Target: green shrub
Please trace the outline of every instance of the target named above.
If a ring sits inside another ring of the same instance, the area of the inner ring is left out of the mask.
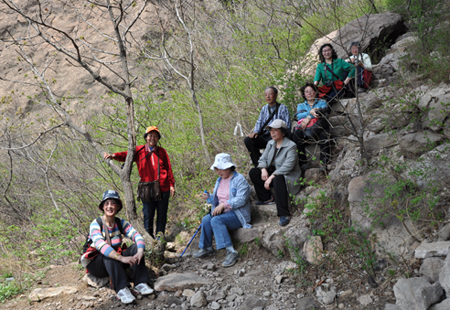
[[[0,283],[0,302],[2,302],[2,303],[7,299],[11,297],[20,293],[21,291],[21,289],[19,285],[18,286],[14,280],[12,281],[6,281],[2,283]]]

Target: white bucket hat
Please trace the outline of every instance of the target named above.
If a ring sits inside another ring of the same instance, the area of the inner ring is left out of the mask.
[[[276,119],[270,123],[265,129],[269,129],[270,130],[272,128],[277,128],[275,129],[283,128],[287,129],[287,125],[286,124],[283,120],[279,119]]]
[[[220,153],[215,156],[215,161],[213,165],[212,165],[210,169],[213,170],[216,168],[222,170],[224,170],[233,167],[233,166],[236,167],[236,166],[232,161],[231,155],[230,155],[226,153]]]

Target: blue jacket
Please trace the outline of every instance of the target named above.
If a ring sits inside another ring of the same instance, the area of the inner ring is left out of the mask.
[[[230,182],[230,188],[229,199],[227,202],[231,207],[232,211],[234,211],[240,222],[243,228],[251,228],[250,221],[251,223],[251,211],[250,196],[251,188],[244,176],[234,171],[232,178]],[[208,196],[207,203],[212,204],[212,211],[219,204],[218,201],[217,192],[220,182],[223,178],[219,177],[216,182],[213,194]]]
[[[298,121],[299,120],[305,118],[308,116],[312,118],[310,119],[316,118],[311,114],[310,113],[311,109],[315,108],[326,108],[327,106],[327,102],[321,99],[316,99],[314,103],[312,108],[311,108],[309,104],[305,101],[302,103],[298,104],[297,109],[296,116]]]

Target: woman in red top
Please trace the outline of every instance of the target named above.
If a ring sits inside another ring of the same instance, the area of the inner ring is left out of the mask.
[[[148,142],[144,145],[137,146],[135,152],[134,160],[137,164],[141,182],[151,182],[159,179],[161,194],[161,201],[153,201],[143,202],[144,224],[145,228],[150,235],[154,238],[154,230],[153,226],[155,211],[157,212],[156,229],[156,233],[165,233],[165,228],[167,220],[167,216],[169,196],[174,196],[175,192],[174,184],[175,182],[169,158],[165,149],[156,145],[161,137],[159,129],[155,126],[151,126],[147,128],[144,139]],[[104,159],[114,159],[121,162],[125,161],[127,155],[127,151],[110,154],[105,152],[103,155]],[[158,174],[158,160],[159,162],[159,177]]]

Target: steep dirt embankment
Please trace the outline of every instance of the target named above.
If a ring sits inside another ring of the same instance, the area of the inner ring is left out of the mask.
[[[83,61],[90,70],[101,79],[119,89],[123,89],[122,69],[116,37],[108,11],[97,5],[84,6],[84,2],[42,1],[40,7],[36,1],[21,1],[17,7],[36,23],[30,23],[28,19],[9,8],[2,2],[0,8],[2,15],[0,22],[0,97],[2,101],[1,110],[3,115],[9,118],[10,123],[25,121],[30,124],[40,118],[46,120],[55,113],[46,102],[49,91],[43,83],[45,81],[62,108],[70,112],[76,120],[80,122],[102,111],[101,97],[106,95],[109,89],[94,79],[92,75],[78,64],[76,59]],[[133,23],[135,17],[140,11],[140,6],[136,5],[128,9],[121,22],[119,29],[123,32],[132,25],[127,36],[126,48],[129,56],[135,54],[147,41],[154,28],[158,30],[159,18],[155,15],[155,6],[148,4],[141,14],[140,18]],[[135,87],[142,81],[133,56],[127,60],[133,80],[136,76]],[[48,43],[37,33],[42,33],[49,41]],[[161,12],[162,22],[167,22]],[[114,14],[119,15],[119,10],[113,10]],[[41,24],[41,18],[45,25]]]

